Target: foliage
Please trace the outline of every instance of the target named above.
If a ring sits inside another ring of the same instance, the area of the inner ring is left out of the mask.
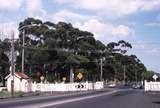
[[[76,71],[76,69],[84,69],[85,80],[100,80],[100,68],[102,64],[100,60],[103,59],[103,80],[116,80],[120,81],[124,80],[124,71],[126,75],[125,81],[139,81],[144,79],[148,79],[148,74],[144,65],[135,55],[128,55],[127,52],[132,48],[131,44],[123,40],[116,42],[111,42],[106,45],[100,41],[95,39],[93,34],[89,32],[80,30],[78,28],[74,28],[71,23],[60,22],[56,24],[48,21],[44,22],[38,19],[28,18],[23,21],[19,23],[19,37],[15,44],[15,49],[21,54],[17,56],[16,67],[21,66],[21,62],[23,35],[25,39],[25,72],[31,76],[38,77],[42,75],[46,76],[48,81],[52,82],[56,80],[60,81],[65,76],[69,76],[70,72],[68,71],[72,70]],[[11,47],[7,40],[3,42],[1,40],[0,42],[4,44],[0,44],[2,47],[0,50],[1,54],[0,57],[6,53],[3,52],[7,51]],[[1,59],[0,63],[6,67],[9,65],[8,58],[5,60]],[[69,77],[67,77],[67,81],[69,81]]]
[[[9,70],[9,64],[10,66],[9,61],[9,59],[7,55],[7,54],[9,51],[10,47],[10,43],[8,39],[6,39],[2,41],[0,39],[0,81],[2,81],[3,85],[1,86],[5,86],[5,76],[8,74]]]

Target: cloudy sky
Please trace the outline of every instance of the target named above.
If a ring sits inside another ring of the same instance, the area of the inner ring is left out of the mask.
[[[160,31],[160,0],[0,0],[0,38],[2,39],[5,37],[10,37],[10,31],[14,30],[16,36],[18,33],[17,29],[19,21],[22,21],[28,17],[33,17],[38,18],[44,21],[51,21],[55,23],[59,21],[63,21],[72,23],[74,27],[80,28],[82,30],[86,30],[94,33],[95,38],[102,41],[105,45],[106,44],[111,41],[125,40],[129,42],[133,45],[133,49],[130,52],[137,55],[141,60],[145,64],[149,70],[153,70],[160,73],[160,35],[159,37]]]

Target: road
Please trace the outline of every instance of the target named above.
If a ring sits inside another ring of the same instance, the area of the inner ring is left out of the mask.
[[[154,93],[144,93],[143,90],[122,89],[114,89],[111,91],[105,90],[92,92],[88,93],[77,94],[57,96],[33,97],[24,98],[18,99],[8,100],[4,100],[0,101],[0,108],[160,108],[160,94]]]

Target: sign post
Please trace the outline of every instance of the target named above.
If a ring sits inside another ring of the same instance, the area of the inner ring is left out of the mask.
[[[83,79],[83,75],[80,71],[77,75],[77,77],[80,82],[78,89],[79,87],[81,92],[81,88],[83,88],[83,85],[81,83],[82,77]]]

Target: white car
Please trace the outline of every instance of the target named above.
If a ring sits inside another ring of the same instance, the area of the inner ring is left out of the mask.
[[[111,84],[109,84],[108,87],[115,87],[117,85],[113,83]]]
[[[137,89],[141,89],[142,87],[142,85],[138,84],[134,84],[133,83],[132,88]]]

